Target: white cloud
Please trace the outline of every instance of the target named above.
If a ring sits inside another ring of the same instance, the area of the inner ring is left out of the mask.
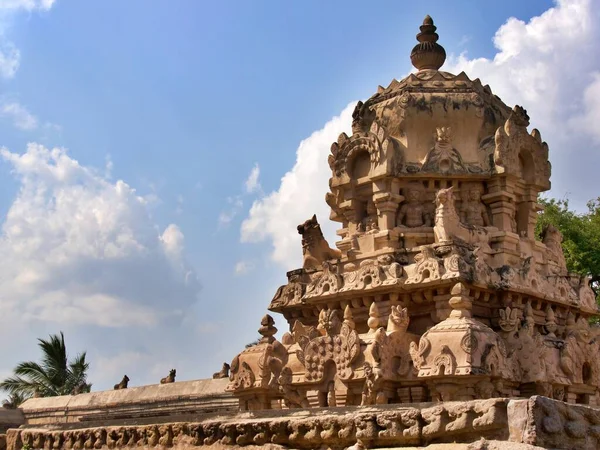
[[[181,215],[182,214],[184,210],[183,207],[184,203],[184,199],[183,195],[179,194],[176,199],[177,205],[175,211],[175,212],[177,215]]]
[[[220,227],[224,227],[229,225],[234,218],[238,215],[241,210],[243,206],[243,201],[240,195],[233,197],[228,197],[226,200],[229,206],[228,208],[220,213],[218,220]]]
[[[600,38],[600,32],[596,25],[600,19],[600,8],[592,0],[558,0],[555,6],[526,22],[511,17],[499,28],[494,37],[494,43],[498,50],[493,59],[479,58],[469,59],[465,54],[450,59],[443,69],[455,73],[463,70],[473,79],[478,77],[509,105],[520,104],[526,108],[531,118],[532,126],[538,128],[549,145],[553,171],[552,178],[554,195],[562,197],[567,193],[575,205],[581,207],[591,198],[595,197],[600,186],[595,175],[595,169],[600,163],[600,157],[597,145],[599,134],[597,124],[600,117],[600,53],[596,44]]]
[[[577,115],[570,120],[570,125],[574,131],[581,131],[591,134],[597,143],[600,143],[600,72],[597,72],[592,75],[593,80],[585,90],[583,96],[583,110],[581,114]]]
[[[255,163],[245,183],[246,193],[254,193],[261,190],[261,186],[259,182],[260,168],[258,164],[259,163]]]
[[[38,127],[38,119],[23,106],[16,102],[8,102],[0,105],[0,115],[11,119],[15,127],[24,130],[32,130]]]
[[[20,52],[11,41],[5,41],[0,43],[0,75],[4,78],[13,78],[17,71],[19,67],[20,63]]]
[[[163,233],[160,237],[160,239],[166,254],[178,258],[180,258],[183,250],[184,238],[183,234],[177,225],[173,224],[169,224]]]
[[[9,79],[14,77],[20,65],[20,52],[7,36],[7,31],[12,23],[14,17],[19,11],[32,12],[34,11],[41,12],[50,10],[54,4],[56,0],[0,0],[0,76]]]
[[[218,221],[219,227],[222,228],[228,226],[238,215],[242,210],[244,203],[243,199],[244,195],[253,194],[262,194],[262,189],[259,181],[260,167],[256,162],[244,183],[244,193],[230,197],[226,197],[226,201],[229,206],[219,214]]]
[[[3,317],[17,317],[21,319],[117,327],[155,324],[174,315],[174,311],[185,309],[196,301],[199,288],[197,278],[184,259],[184,235],[174,223],[160,233],[148,214],[147,201],[122,180],[113,183],[98,171],[82,166],[61,148],[48,149],[38,144],[29,144],[25,153],[19,154],[2,149],[0,155],[11,168],[21,187],[2,224],[0,273],[0,310]]]
[[[242,260],[237,262],[234,268],[234,273],[237,275],[242,275],[246,274],[251,271],[254,267],[254,263],[250,261],[246,261]]]
[[[0,0],[0,10],[23,10],[28,11],[39,10],[46,11],[50,9],[54,4],[56,0]]]
[[[478,77],[509,105],[524,104],[533,120],[541,126],[548,126],[564,116],[571,116],[577,100],[581,98],[582,89],[589,81],[590,70],[598,66],[600,58],[594,39],[598,34],[593,24],[598,12],[593,10],[590,0],[559,0],[556,6],[533,18],[527,23],[512,17],[499,28],[494,37],[494,43],[498,50],[493,59],[479,58],[469,59],[465,53],[456,58],[450,58],[444,69],[454,73],[464,70],[472,79]]]
[[[328,181],[331,175],[327,160],[331,145],[342,132],[350,133],[351,125],[351,118],[356,102],[351,102],[340,115],[333,118],[320,130],[316,131],[309,137],[301,142],[296,153],[296,164],[282,179],[279,189],[260,199],[255,201],[250,210],[249,215],[243,222],[241,228],[241,242],[258,242],[270,240],[273,247],[272,258],[287,268],[299,267],[301,259],[301,240],[297,232],[297,226],[316,213],[325,235],[332,242],[337,225],[329,220],[329,208],[326,204],[324,198],[328,188]]]

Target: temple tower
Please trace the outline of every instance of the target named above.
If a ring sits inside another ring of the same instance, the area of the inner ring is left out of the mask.
[[[551,188],[548,148],[537,129],[528,132],[529,118],[522,106],[508,107],[489,87],[463,73],[455,75],[440,70],[446,56],[431,18],[426,16],[410,58],[417,72],[378,90],[370,99],[358,103],[353,114],[352,135],[341,134],[332,146],[328,161],[332,174],[325,200],[331,209],[330,219],[339,223],[337,249],[327,245],[315,216],[297,227],[302,237],[303,267],[288,273],[288,283],[277,291],[268,309],[284,315],[290,330],[277,342],[272,317],[263,318],[261,343],[242,352],[232,360],[230,390],[239,398],[242,409],[400,403],[528,396],[536,393],[574,403],[599,404],[600,366],[598,332],[589,326],[589,319],[599,314],[589,279],[567,272],[558,229],[547,227],[539,241],[534,234],[539,205],[538,194]]]

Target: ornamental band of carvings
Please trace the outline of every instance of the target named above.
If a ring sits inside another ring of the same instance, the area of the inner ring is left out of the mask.
[[[93,449],[120,449],[140,447],[156,447],[207,446],[216,444],[241,446],[275,444],[297,448],[315,448],[326,445],[336,448],[344,448],[360,441],[376,446],[389,445],[417,445],[433,439],[449,442],[466,433],[474,433],[480,436],[491,436],[506,432],[507,426],[506,410],[508,401],[504,399],[496,399],[449,404],[420,410],[412,407],[369,409],[352,413],[320,415],[306,418],[284,416],[279,418],[230,421],[207,421],[200,423],[175,423],[158,425],[106,427],[59,431],[10,429],[7,436],[8,450],[18,450],[22,448],[64,450]]]

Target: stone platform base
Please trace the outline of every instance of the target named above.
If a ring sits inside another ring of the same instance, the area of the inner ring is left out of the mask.
[[[452,443],[432,444],[426,446],[412,447],[390,447],[378,448],[378,450],[389,450],[401,448],[403,450],[543,450],[543,448],[531,445],[500,441],[495,441],[481,440],[470,444]],[[288,447],[272,444],[267,444],[263,446],[250,445],[243,448],[246,450],[293,450]],[[202,450],[226,450],[239,449],[239,446],[227,446],[220,444],[215,444],[208,446],[204,446]],[[327,447],[322,447],[326,449]]]
[[[84,423],[38,428],[10,429],[7,434],[7,450],[21,450],[24,445],[32,449],[68,450],[73,449],[104,449],[165,448],[184,449],[195,447],[210,449],[227,449],[243,446],[247,448],[297,449],[390,448],[426,448],[430,450],[466,449],[471,450],[521,450],[538,448],[591,450],[600,448],[600,409],[579,405],[568,404],[543,397],[535,396],[528,399],[497,399],[456,402],[319,409],[264,411],[211,418],[196,422],[129,424],[125,426],[94,427],[84,428]]]

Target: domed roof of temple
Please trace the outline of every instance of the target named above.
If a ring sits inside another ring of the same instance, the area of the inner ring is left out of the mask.
[[[377,92],[364,103],[359,102],[353,116],[353,133],[368,132],[375,122],[411,154],[412,158],[408,158],[409,162],[423,162],[431,148],[432,136],[438,128],[443,127],[451,130],[451,140],[461,143],[460,155],[468,163],[479,163],[481,170],[489,169],[489,145],[497,129],[504,124],[511,114],[511,109],[492,93],[490,87],[481,83],[479,79],[471,80],[463,71],[457,75],[439,70],[445,60],[446,55],[443,47],[437,43],[438,37],[432,18],[427,15],[417,37],[419,43],[414,48],[411,54],[411,63],[419,70],[399,81],[395,79],[386,87],[380,86]],[[418,170],[414,167],[407,167],[410,173]]]

